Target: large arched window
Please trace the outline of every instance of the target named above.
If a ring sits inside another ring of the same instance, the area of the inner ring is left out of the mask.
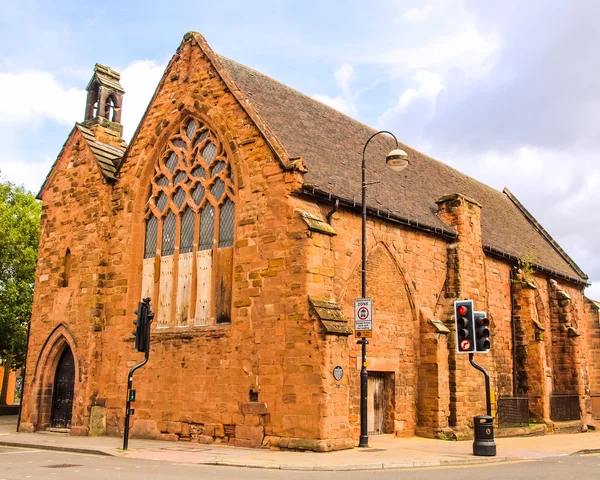
[[[145,233],[142,296],[152,298],[158,327],[201,325],[230,322],[235,206],[234,174],[225,152],[217,136],[196,120],[188,119],[181,127],[179,133],[170,138],[165,150],[156,163],[145,214]]]

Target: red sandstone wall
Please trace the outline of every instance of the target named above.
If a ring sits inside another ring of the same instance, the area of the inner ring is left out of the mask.
[[[101,396],[106,398],[109,433],[116,434],[121,429],[126,373],[129,367],[141,357],[133,351],[131,332],[132,311],[139,300],[143,234],[142,214],[153,164],[165,141],[187,114],[195,116],[220,135],[228,148],[228,156],[236,171],[237,192],[232,324],[153,332],[150,362],[135,377],[138,396],[132,434],[137,435],[206,438],[212,436],[226,438],[228,425],[236,425],[236,444],[257,445],[265,435],[311,438],[319,437],[319,408],[313,397],[321,392],[319,366],[323,361],[311,345],[316,343],[316,334],[307,314],[306,279],[302,243],[306,238],[306,226],[290,206],[289,191],[299,186],[297,174],[284,172],[258,131],[198,48],[186,43],[172,62],[163,84],[130,151],[113,196],[116,205],[111,250],[121,263],[113,269],[116,277],[127,284],[127,292],[109,292],[113,312],[104,332],[105,354],[112,360],[103,364]],[[258,391],[262,410],[247,404],[250,390]]]
[[[41,354],[51,348],[46,342],[51,333],[60,325],[65,325],[74,344],[73,351],[76,364],[75,395],[72,423],[72,432],[86,432],[89,413],[89,398],[98,393],[98,356],[102,350],[100,333],[106,320],[107,299],[103,296],[104,288],[115,281],[107,277],[106,268],[110,256],[106,249],[110,233],[109,227],[110,209],[110,187],[104,183],[102,175],[94,157],[76,128],[68,140],[42,193],[43,206],[39,252],[29,346],[23,403],[22,429],[27,430],[46,426],[50,418],[51,388],[57,358],[49,358],[47,364],[38,363]],[[61,286],[64,257],[68,247],[71,252],[71,276],[66,287]]]

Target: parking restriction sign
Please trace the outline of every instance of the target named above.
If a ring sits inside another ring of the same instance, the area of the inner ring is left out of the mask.
[[[362,338],[371,337],[372,331],[372,298],[361,298],[355,300],[355,336]]]

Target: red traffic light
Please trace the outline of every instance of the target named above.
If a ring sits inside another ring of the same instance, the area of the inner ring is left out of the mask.
[[[468,310],[466,306],[462,305],[460,306],[459,306],[457,310],[460,315],[466,315]]]

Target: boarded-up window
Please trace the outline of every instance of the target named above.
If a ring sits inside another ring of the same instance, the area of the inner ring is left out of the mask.
[[[235,188],[233,171],[222,144],[217,136],[198,120],[188,119],[166,144],[164,152],[156,163],[146,210],[143,277],[143,290],[158,303],[156,325],[160,328],[230,322],[233,263],[233,248],[235,229]]]

